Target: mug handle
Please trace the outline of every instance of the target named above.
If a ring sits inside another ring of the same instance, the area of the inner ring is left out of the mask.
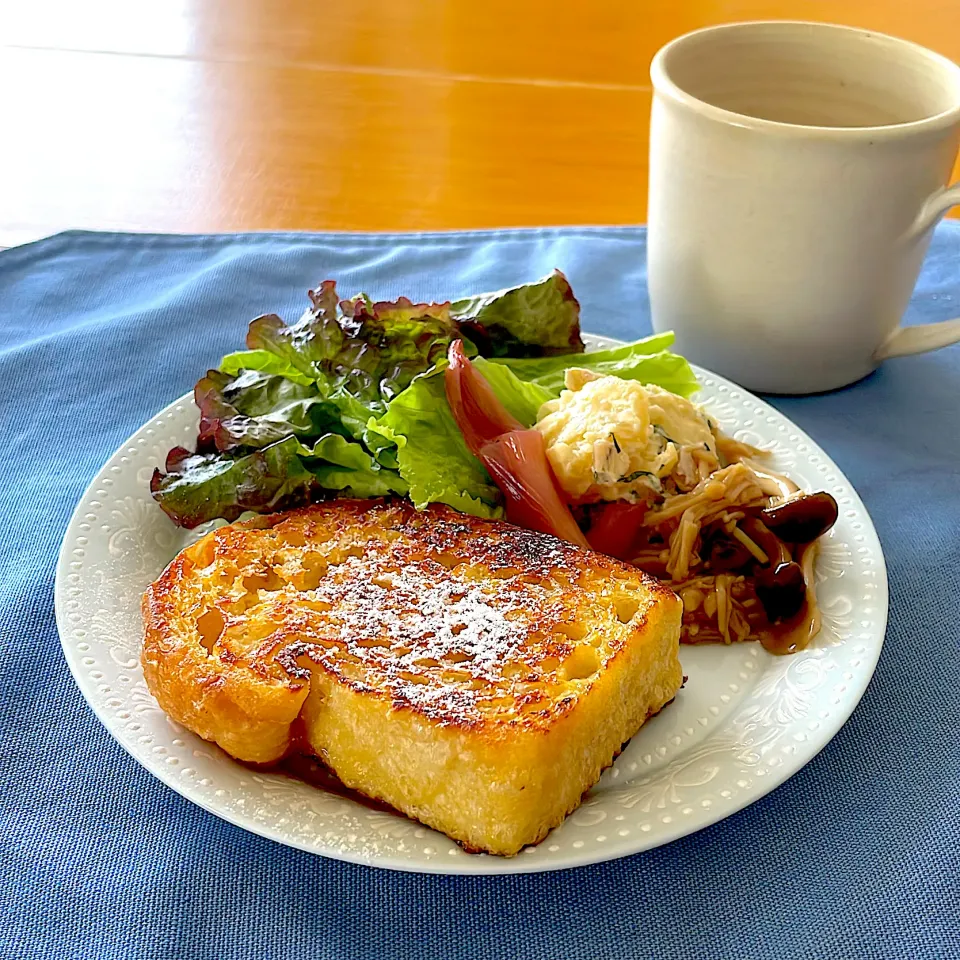
[[[960,341],[960,318],[941,322],[904,327],[899,325],[875,352],[874,359],[878,362],[889,358],[931,351]],[[936,224],[950,208],[960,205],[960,181],[952,186],[941,188],[928,199],[906,237],[913,241]]]

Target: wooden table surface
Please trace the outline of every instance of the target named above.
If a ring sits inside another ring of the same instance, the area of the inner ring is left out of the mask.
[[[9,245],[72,227],[175,232],[287,229],[403,230],[570,223],[636,223],[645,220],[650,57],[664,42],[691,29],[724,21],[772,18],[830,20],[901,35],[960,60],[960,1],[951,0],[484,0],[35,0],[7,4],[0,16],[0,245]]]

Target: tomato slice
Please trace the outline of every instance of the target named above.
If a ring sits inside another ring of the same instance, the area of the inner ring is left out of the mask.
[[[483,447],[480,452],[480,458],[504,495],[508,520],[517,525],[551,534],[585,548],[589,547],[587,540],[558,492],[550,464],[546,457],[542,435],[535,429],[511,431]]]
[[[487,381],[475,368],[466,355],[461,341],[457,340],[451,343],[448,353],[449,366],[445,372],[445,390],[448,402],[466,443],[473,454],[478,457],[483,446],[510,432],[524,430],[524,426],[510,414],[499,400]]]
[[[485,379],[467,358],[460,341],[454,341],[449,348],[449,366],[445,372],[445,391],[452,412],[468,447],[484,464],[504,496],[507,518],[511,523],[553,535],[585,548],[590,547],[562,497],[546,455],[542,436],[534,429],[526,429],[507,411]]]
[[[595,512],[588,534],[588,540],[592,549],[616,558],[629,561],[635,556],[635,548],[639,530],[643,525],[644,517],[649,508],[645,503],[634,504],[623,502],[611,502],[605,504]]]

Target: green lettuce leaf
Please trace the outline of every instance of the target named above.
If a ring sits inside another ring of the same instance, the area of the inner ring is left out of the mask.
[[[175,448],[167,455],[166,474],[156,469],[151,482],[151,493],[163,510],[180,526],[191,528],[220,517],[231,522],[247,511],[268,513],[304,504],[322,493],[322,487],[316,476],[306,468],[298,455],[302,445],[292,436],[254,452],[237,458],[221,453],[193,454],[182,448]]]
[[[564,387],[564,372],[571,367],[585,368],[601,375],[611,375],[648,384],[654,384],[681,396],[688,397],[699,388],[699,384],[687,361],[667,349],[673,342],[673,333],[665,333],[621,346],[582,354],[575,357],[570,356],[524,359],[496,358],[493,362],[504,366],[521,379],[539,385],[556,397]]]
[[[469,452],[446,401],[443,374],[418,378],[406,391],[392,401],[386,414],[370,425],[371,432],[379,434],[396,446],[399,473],[409,486],[408,494],[419,510],[433,502],[445,503],[462,512],[483,517],[502,516],[499,491],[480,461]]]
[[[318,395],[316,388],[311,384],[296,383],[283,376],[268,374],[255,370],[243,370],[235,377],[217,370],[212,370],[195,385],[194,398],[201,415],[197,446],[198,452],[225,452],[245,447],[262,448],[291,435],[301,438],[313,438],[339,428],[340,423],[336,408]]]
[[[234,377],[246,370],[255,371],[281,376],[295,383],[303,385],[310,385],[315,382],[312,378],[302,373],[298,369],[282,358],[266,350],[246,350],[235,352],[227,355],[220,361],[219,370]]]
[[[537,282],[456,301],[450,307],[450,312],[461,332],[477,346],[482,356],[499,357],[532,357],[581,352],[585,349],[580,333],[580,307],[565,276],[557,269],[551,274]]]
[[[166,472],[155,470],[150,490],[161,507],[178,525],[190,528],[219,517],[232,521],[245,512],[269,513],[304,505],[335,492],[361,497],[406,495],[408,486],[399,473],[382,467],[359,444],[337,434],[328,434],[308,446],[292,435],[261,449],[239,455],[227,453],[192,453],[182,448],[174,448],[167,457]]]
[[[343,425],[353,437],[360,439],[368,419],[384,415],[388,403],[407,388],[416,376],[430,369],[446,355],[450,342],[459,336],[446,304],[415,304],[403,297],[394,302],[374,303],[364,296],[338,301],[334,281],[324,281],[318,291],[310,291],[312,305],[296,324],[288,326],[276,315],[261,316],[250,324],[247,337],[248,349],[269,352],[314,382],[320,395],[338,408]]]
[[[556,394],[537,382],[521,380],[510,368],[496,362],[479,358],[473,361],[477,368],[490,384],[497,396],[511,414],[526,426],[531,426],[537,421],[540,408],[546,402],[555,398]]]
[[[308,450],[300,451],[307,456],[303,461],[325,490],[348,491],[351,495],[364,498],[386,496],[393,494],[404,495],[408,492],[408,484],[397,471],[384,468],[358,443],[335,434],[329,434],[321,439]]]

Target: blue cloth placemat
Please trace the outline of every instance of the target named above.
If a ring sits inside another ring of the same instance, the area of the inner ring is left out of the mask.
[[[642,229],[544,229],[437,235],[259,235],[190,237],[69,233],[0,254],[0,852],[0,958],[405,958],[508,958],[959,957],[960,945],[960,347],[891,362],[865,382],[832,395],[773,401],[831,454],[857,487],[875,521],[887,555],[891,587],[891,624],[877,674],[853,718],[821,755],[773,794],[725,822],[660,849],[611,863],[546,875],[456,878],[393,873],[321,859],[252,836],[196,808],[149,776],[112,740],[82,701],[61,655],[53,614],[54,567],[59,544],[76,500],[105,459],[130,434],[241,341],[248,319],[267,310],[298,317],[308,288],[326,276],[379,297],[445,298],[528,280],[560,266],[582,302],[585,329],[629,339],[649,333]],[[939,228],[909,314],[914,321],[960,314],[960,228]]]

